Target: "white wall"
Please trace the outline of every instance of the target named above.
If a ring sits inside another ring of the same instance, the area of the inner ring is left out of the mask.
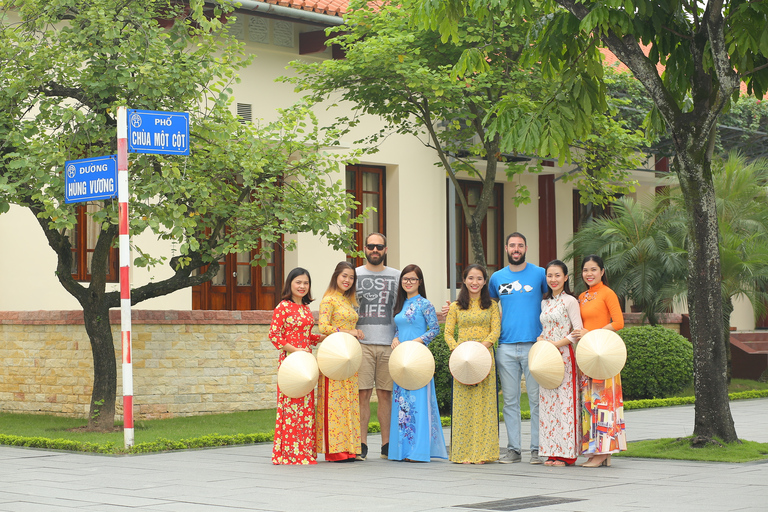
[[[446,253],[446,211],[445,173],[434,165],[436,156],[414,137],[394,135],[381,144],[380,151],[361,163],[386,167],[386,233],[389,243],[389,265],[398,269],[409,263],[417,263],[424,271],[429,298],[438,306],[450,296],[445,286],[447,270]],[[13,206],[10,212],[0,216],[0,273],[0,310],[80,309],[74,299],[65,292],[55,277],[56,260],[32,214],[26,209]],[[252,104],[254,119],[275,120],[277,108],[287,107],[300,98],[289,84],[275,83],[275,79],[291,72],[285,68],[290,60],[316,61],[330,57],[329,49],[319,54],[298,56],[298,31],[314,31],[318,28],[294,23],[294,48],[274,45],[274,21],[269,21],[270,44],[250,42],[247,29],[243,31],[247,51],[256,56],[253,64],[240,73],[241,83],[233,85],[235,102]],[[529,239],[528,261],[538,262],[538,175],[528,174],[516,177],[513,182],[506,182],[504,174],[500,173],[499,181],[504,183],[504,234],[519,230]],[[297,240],[297,251],[285,254],[285,272],[296,266],[306,267],[313,277],[316,297],[321,295],[337,262],[344,259],[344,255],[329,248],[323,240],[310,234],[303,233],[288,238]],[[556,233],[559,256],[564,254],[566,243],[572,232],[572,191],[575,185],[558,179],[555,183],[556,211]],[[173,294],[144,302],[136,307],[151,309],[191,309],[191,289],[184,289]],[[157,267],[151,270],[134,268],[130,277],[134,287],[172,275],[168,267]],[[651,196],[658,181],[651,172],[633,172],[632,177],[642,182],[633,196],[642,202]],[[169,255],[172,246],[147,234],[134,239],[146,252]],[[748,304],[740,300],[731,322],[741,329],[753,328],[754,324]],[[381,129],[381,121],[368,115],[345,143]],[[338,115],[349,111],[342,106],[328,110],[321,108],[316,111],[322,125],[328,125]],[[531,203],[515,208],[512,199],[519,184],[530,189]],[[543,172],[560,176],[571,168],[546,167]],[[343,168],[334,179],[344,179]],[[118,284],[108,285],[115,290]]]

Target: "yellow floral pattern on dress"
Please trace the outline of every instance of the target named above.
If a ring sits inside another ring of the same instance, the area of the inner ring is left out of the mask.
[[[352,454],[361,453],[360,429],[358,375],[357,373],[348,379],[340,381],[327,378],[321,373],[318,385],[316,415],[316,449],[318,453],[325,453],[327,460],[331,454]],[[327,335],[337,332],[337,328],[346,330],[355,329],[358,318],[358,314],[350,301],[337,291],[324,297],[320,305],[319,329],[321,333]]]
[[[499,453],[498,398],[494,351],[491,347],[492,366],[488,376],[477,385],[467,386],[453,379],[453,403],[449,460],[458,463],[472,463],[494,461],[498,459]],[[494,300],[488,309],[481,309],[479,299],[471,299],[468,310],[461,310],[456,302],[452,303],[446,318],[445,331],[445,341],[452,351],[462,342],[473,341],[496,343],[500,334],[501,323],[498,305]],[[455,330],[458,326],[458,340],[455,335]]]

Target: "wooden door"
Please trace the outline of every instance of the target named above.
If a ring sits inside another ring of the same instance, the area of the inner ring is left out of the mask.
[[[220,267],[218,272],[211,281],[198,286],[193,287],[193,309],[220,310],[266,310],[273,309],[279,300],[283,277],[282,268],[282,248],[278,243],[267,265],[263,267],[250,265],[250,261],[256,256],[258,252],[228,254],[219,260]]]

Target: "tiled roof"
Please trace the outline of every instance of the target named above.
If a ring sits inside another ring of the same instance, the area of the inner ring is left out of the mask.
[[[605,66],[613,67],[620,72],[630,72],[626,65],[619,60],[612,52],[605,48],[600,48],[600,52],[603,54]],[[740,85],[740,91],[742,95],[747,94],[747,87],[746,83],[742,81]],[[660,75],[664,72],[665,66],[657,62],[656,67],[657,71]],[[646,56],[649,54],[650,46],[641,45]]]
[[[267,3],[284,7],[294,8],[328,15],[341,17],[347,10],[348,4],[348,0],[261,0]]]

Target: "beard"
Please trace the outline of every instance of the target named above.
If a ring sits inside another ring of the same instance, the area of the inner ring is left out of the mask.
[[[511,256],[508,252],[507,255],[509,264],[514,265],[519,265],[525,262],[526,260],[526,254],[522,253],[519,260],[517,261],[514,260],[512,254]]]
[[[382,263],[384,259],[384,254],[380,253],[376,253],[370,252],[372,253],[366,253],[365,256],[367,261],[372,265],[378,265]]]

